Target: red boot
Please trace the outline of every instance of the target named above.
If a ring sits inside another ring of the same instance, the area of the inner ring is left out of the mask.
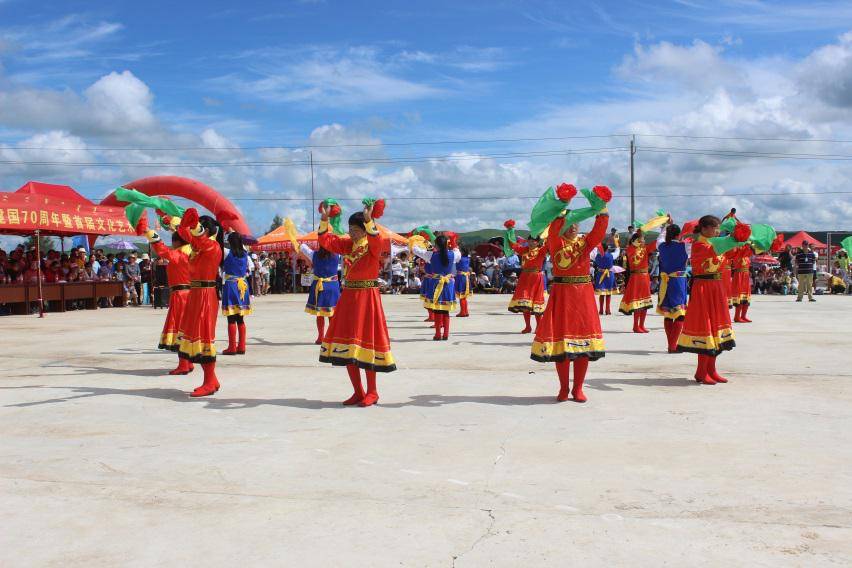
[[[536,314],[534,315],[536,326],[536,330],[535,330],[537,333],[537,329],[539,325],[541,317],[542,317],[541,314]]]
[[[352,396],[341,403],[348,406],[358,404],[364,399],[365,395],[361,380],[359,368],[355,364],[345,365],[354,391]]]
[[[444,322],[444,313],[435,312],[434,315],[435,325],[434,323],[435,333],[433,337],[433,341],[439,341],[442,339],[441,335]]]
[[[211,363],[203,363],[202,366],[204,373],[204,377],[203,384],[194,390],[190,395],[192,397],[202,397],[211,395],[219,391],[220,385],[215,373],[215,362]]]
[[[669,353],[673,353],[672,338],[672,327],[673,321],[669,319],[664,317],[664,328],[667,339],[667,349]]]
[[[570,387],[569,383],[570,377],[570,361],[567,359],[555,363],[556,368],[560,385],[560,388],[557,397],[557,402],[563,402],[568,400]]]
[[[532,332],[531,323],[531,314],[528,312],[523,312],[523,317],[525,322],[525,326],[523,330],[520,332],[523,334],[531,333]]]
[[[367,379],[367,391],[363,399],[359,404],[359,406],[365,407],[373,405],[377,403],[379,398],[377,390],[376,371],[365,371]]]
[[[434,314],[432,310],[427,309],[428,317],[423,321],[428,322],[433,322],[435,321]]]
[[[221,353],[224,355],[237,355],[237,323],[228,323],[228,347]]]
[[[710,357],[706,355],[700,354],[698,356],[698,364],[695,376],[696,381],[702,384],[711,385],[715,385],[716,383],[708,374],[708,361]]]
[[[717,383],[727,383],[729,380],[719,374],[716,369],[716,357],[711,355],[708,359],[707,372],[711,379]]]
[[[640,311],[633,311],[633,333],[643,333],[640,324]]]
[[[741,306],[741,311],[740,318],[741,322],[746,323],[751,323],[752,321],[746,315],[749,308],[749,303],[742,303]]]
[[[611,295],[606,295],[605,298],[605,314],[607,315],[611,315]]]
[[[322,344],[324,336],[324,331],[325,319],[320,316],[316,316],[316,325],[318,333],[317,340],[316,338],[315,344],[320,345]]]
[[[441,339],[444,341],[448,340],[449,333],[450,327],[450,315],[447,311],[447,313],[443,313],[442,324],[443,331],[442,332]]]
[[[169,375],[186,375],[194,370],[194,366],[188,359],[184,359],[179,357],[178,363],[178,367],[168,372]]]
[[[597,298],[599,298],[599,315],[603,315],[604,313],[604,295],[601,295]]]
[[[463,297],[460,301],[460,313],[455,317],[469,317],[468,306],[468,299]]]
[[[735,323],[739,323],[743,320],[740,319],[741,307],[738,303],[735,307],[735,314],[733,320]]]
[[[670,343],[669,350],[672,353],[676,353],[678,341],[683,329],[684,320],[672,320],[672,338]]]
[[[246,346],[247,334],[246,327],[245,323],[239,323],[237,326],[239,338],[238,343],[237,349],[236,353],[241,355],[245,354],[246,350]]]
[[[587,401],[582,389],[589,362],[589,358],[585,356],[582,356],[574,359],[574,384],[571,392],[573,400],[579,403],[583,403]]]
[[[647,314],[647,309],[648,308],[640,310],[639,326],[642,333],[649,333],[649,331],[645,326],[645,321]]]

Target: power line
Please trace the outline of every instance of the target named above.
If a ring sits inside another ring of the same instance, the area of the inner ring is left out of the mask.
[[[630,135],[620,134],[607,134],[605,135],[586,135],[551,137],[479,139],[435,141],[388,142],[370,143],[321,144],[265,146],[211,147],[106,147],[80,148],[26,147],[10,147],[10,149],[31,151],[40,150],[72,151],[214,151],[257,150],[269,150],[278,149],[287,150],[344,148],[397,147],[439,145],[457,145],[503,143],[556,141],[611,138],[627,137]]]
[[[563,155],[627,152],[627,148],[612,147],[608,148],[589,148],[533,151],[527,152],[510,152],[494,154],[449,155],[435,156],[419,156],[395,158],[373,158],[353,159],[313,160],[315,166],[331,167],[337,166],[378,165],[417,163],[435,161],[451,162],[455,161],[558,156]],[[56,161],[14,160],[0,160],[0,164],[20,165],[95,167],[164,167],[169,168],[200,167],[251,167],[274,166],[278,167],[309,166],[312,161],[308,160],[283,160],[228,162],[78,162]]]
[[[699,155],[721,157],[762,158],[775,159],[845,161],[852,160],[852,155],[840,154],[785,153],[781,152],[769,152],[741,150],[731,150],[707,148],[679,148],[669,147],[639,146],[639,152],[645,152],[671,154]]]
[[[155,147],[106,147],[66,148],[23,146],[19,147],[11,146],[12,142],[7,142],[9,149],[28,151],[58,151],[73,152],[96,151],[208,151],[212,152],[219,151],[296,150],[347,148],[402,147],[421,146],[488,144],[557,141],[614,138],[629,138],[634,135],[640,138],[644,137],[701,140],[723,140],[769,142],[800,142],[823,143],[852,144],[852,140],[842,139],[818,138],[749,137],[725,136],[707,136],[693,135],[633,133],[614,133],[610,134],[564,136],[554,137],[531,137],[426,141],[324,144],[239,146],[227,147],[189,146]]]
[[[779,197],[792,196],[799,196],[803,197],[844,194],[852,194],[852,191],[825,191],[823,192],[788,192],[784,193],[772,192],[743,192],[719,194],[697,193],[672,193],[650,194],[637,194],[637,198],[682,198],[699,197],[710,198],[760,196],[775,196]],[[477,200],[481,201],[496,200],[511,200],[520,199],[535,200],[539,199],[541,195],[519,195],[509,196],[503,195],[481,196],[460,196],[452,195],[451,200]],[[247,198],[229,198],[230,201],[263,202],[288,201],[311,201],[311,197],[259,197]],[[433,200],[447,197],[448,196],[411,196],[389,197],[389,201],[410,201]],[[362,198],[338,197],[332,197],[339,201],[360,202]],[[618,194],[614,193],[612,197],[629,197],[629,193]]]

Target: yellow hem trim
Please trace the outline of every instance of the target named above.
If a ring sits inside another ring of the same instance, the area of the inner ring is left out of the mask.
[[[605,344],[603,338],[569,338],[553,342],[546,342],[534,341],[531,350],[532,355],[541,358],[546,358],[559,357],[563,355],[580,355],[590,353],[603,353],[605,350]]]
[[[723,344],[728,343],[736,339],[732,328],[725,328],[718,331],[715,336],[693,336],[683,333],[679,336],[678,345],[690,349],[695,349],[709,351],[714,351],[719,350]]]
[[[214,343],[206,343],[199,340],[197,341],[190,341],[186,339],[180,339],[179,344],[179,352],[183,354],[187,355],[191,358],[198,357],[216,357],[217,352]]]
[[[252,308],[249,306],[245,306],[233,305],[222,309],[222,314],[225,316],[239,315],[243,316],[252,314]]]
[[[386,352],[377,352],[371,349],[364,348],[355,344],[347,344],[323,342],[320,349],[320,357],[332,360],[336,359],[348,361],[354,360],[369,365],[373,365],[377,367],[389,367],[395,365],[394,357],[390,351]]]
[[[662,307],[658,305],[656,309],[656,313],[668,319],[677,319],[681,317],[685,317],[686,313],[686,306],[679,306],[675,308],[670,308]]]
[[[305,312],[311,315],[319,317],[331,317],[334,315],[335,307],[327,308],[322,308],[306,306]]]

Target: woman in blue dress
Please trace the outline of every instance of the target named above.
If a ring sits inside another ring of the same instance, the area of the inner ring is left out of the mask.
[[[230,251],[224,259],[222,266],[223,273],[222,296],[222,313],[227,317],[228,325],[228,348],[223,351],[222,355],[241,355],[246,353],[246,327],[243,317],[252,313],[248,279],[249,270],[248,265],[250,261],[248,253],[244,247],[242,237],[238,232],[234,231],[227,235]]]
[[[457,317],[469,317],[468,304],[468,300],[473,294],[473,286],[469,250],[465,247],[460,248],[461,257],[457,265],[455,284],[460,306],[460,310]]]
[[[318,335],[315,342],[318,346],[323,343],[325,324],[325,318],[331,318],[334,314],[335,309],[341,294],[339,278],[338,274],[341,256],[320,247],[315,251],[303,243],[300,248],[301,255],[309,260],[312,266],[313,278],[308,295],[305,312],[316,317],[316,324]]]
[[[678,240],[681,233],[680,226],[673,224],[669,224],[661,235],[664,241],[659,243],[657,248],[659,256],[660,284],[658,295],[657,313],[663,316],[668,343],[668,353],[676,353],[678,340],[682,330],[688,301],[687,284],[687,267],[689,260],[689,251],[686,244]]]
[[[457,308],[457,300],[454,275],[456,265],[461,258],[460,251],[449,249],[449,239],[444,235],[436,237],[434,250],[430,251],[418,246],[412,246],[412,253],[423,259],[427,262],[427,271],[430,276],[424,283],[423,297],[424,307],[434,313],[435,323],[435,341],[448,339],[450,324],[449,312]]]
[[[617,259],[621,250],[615,245],[608,246],[604,253],[598,252],[593,261],[594,273],[594,279],[593,283],[595,292],[599,299],[599,315],[611,315],[611,296],[617,293],[617,284],[614,269],[615,259]]]

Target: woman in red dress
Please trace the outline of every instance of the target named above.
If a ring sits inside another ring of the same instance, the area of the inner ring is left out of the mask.
[[[603,242],[609,219],[606,206],[611,197],[610,189],[598,185],[593,191],[601,200],[602,205],[597,211],[594,227],[585,237],[578,234],[578,226],[574,223],[566,227],[564,213],[550,224],[546,245],[552,260],[553,268],[552,290],[545,310],[540,319],[531,351],[531,359],[541,362],[555,362],[560,384],[557,400],[561,402],[569,399],[569,387],[570,363],[574,363],[574,385],[570,392],[574,401],[581,403],[587,400],[582,389],[589,362],[604,357],[604,343],[593,285],[590,274],[590,252]]]
[[[383,201],[379,201],[365,206],[364,211],[352,215],[349,220],[349,236],[338,236],[328,230],[328,208],[322,207],[322,218],[318,232],[320,246],[333,253],[345,255],[346,262],[343,289],[334,314],[330,321],[320,351],[320,362],[346,367],[353,387],[353,395],[342,403],[346,405],[370,406],[378,402],[376,372],[393,372],[396,367],[390,348],[390,343],[377,280],[382,264],[383,241],[373,219],[373,210]],[[368,390],[364,391],[360,375],[360,368],[365,370]]]
[[[178,353],[180,324],[188,300],[190,287],[189,268],[189,256],[191,248],[177,233],[173,233],[171,249],[165,245],[158,233],[148,227],[147,214],[143,214],[139,219],[136,228],[137,235],[144,236],[148,239],[150,245],[159,257],[167,261],[166,271],[169,288],[169,306],[159,343],[158,348]],[[178,357],[178,367],[168,372],[172,375],[185,375],[192,371],[194,367],[190,361]]]
[[[657,242],[646,245],[644,241],[644,235],[641,229],[633,233],[626,251],[628,266],[630,273],[619,308],[620,312],[626,315],[633,314],[633,333],[646,333],[650,332],[645,328],[645,320],[648,310],[653,304],[650,287],[650,281],[648,268],[649,262],[649,255],[657,249]]]
[[[746,241],[751,233],[748,225],[737,224],[731,235],[724,237],[718,237],[720,221],[716,216],[708,215],[699,219],[698,228],[700,235],[692,245],[690,257],[692,272],[692,286],[686,313],[677,347],[678,352],[689,352],[698,354],[698,364],[694,379],[700,383],[710,385],[729,382],[716,370],[716,358],[721,352],[733,349],[736,343],[727,303],[727,296],[722,278],[722,270],[726,262],[725,253]]]
[[[193,248],[189,260],[190,289],[186,307],[180,324],[179,357],[191,363],[200,363],[204,372],[203,384],[195,389],[190,396],[195,397],[209,396],[218,391],[220,387],[215,371],[216,354],[215,339],[216,323],[219,311],[219,301],[217,293],[217,279],[223,256],[223,229],[214,218],[205,215],[200,217],[194,208],[190,208],[185,211],[176,233]]]
[[[547,303],[547,293],[544,280],[543,267],[547,254],[547,250],[540,239],[530,239],[523,243],[511,243],[511,247],[521,260],[522,271],[512,298],[508,307],[509,312],[522,313],[525,321],[525,327],[521,333],[532,333],[531,322],[531,315],[535,316],[537,326]]]
[[[750,268],[751,264],[751,257],[756,253],[751,245],[747,244],[732,251],[733,262],[732,277],[732,292],[731,296],[735,310],[734,322],[741,323],[751,323],[752,320],[748,319],[746,315],[750,304],[751,290]]]

